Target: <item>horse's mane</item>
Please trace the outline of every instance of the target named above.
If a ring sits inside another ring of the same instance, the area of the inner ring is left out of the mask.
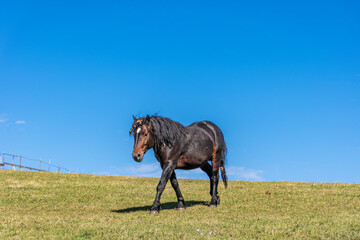
[[[156,115],[150,117],[150,122],[154,137],[155,145],[156,149],[160,147],[164,144],[171,148],[176,140],[184,136],[185,136],[185,127],[181,124],[168,118],[157,116]]]

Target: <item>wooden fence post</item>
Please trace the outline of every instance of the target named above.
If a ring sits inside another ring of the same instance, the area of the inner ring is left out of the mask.
[[[59,166],[58,172],[60,173],[60,163]]]
[[[13,151],[12,161],[12,165],[13,163],[12,168],[13,170],[17,170],[16,169],[14,165],[14,159],[15,155]]]
[[[49,166],[48,170],[50,173],[50,168],[51,160],[49,158]]]
[[[18,165],[20,165],[19,169],[21,170],[21,168],[22,156],[20,154],[20,164]]]
[[[3,164],[3,168],[1,169],[5,169],[5,152],[3,152],[2,162]]]
[[[40,171],[41,169],[41,160],[40,158],[39,169]]]

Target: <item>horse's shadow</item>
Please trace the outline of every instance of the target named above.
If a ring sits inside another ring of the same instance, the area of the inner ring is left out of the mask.
[[[127,213],[141,211],[148,211],[151,209],[152,205],[148,205],[146,206],[142,206],[126,208],[125,209],[111,210],[111,212],[118,213]],[[163,210],[170,209],[174,209],[176,208],[178,203],[176,202],[169,202],[161,204],[161,209]],[[206,202],[202,201],[186,201],[186,207],[190,207],[196,205],[202,205],[206,206],[208,205]]]

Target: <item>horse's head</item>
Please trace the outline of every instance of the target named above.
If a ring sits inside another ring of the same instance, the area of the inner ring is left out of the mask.
[[[133,134],[134,138],[134,145],[132,155],[133,159],[138,162],[141,162],[145,153],[151,148],[152,148],[154,144],[153,133],[151,127],[149,114],[145,118],[141,118],[137,119],[133,116],[134,122],[130,130],[130,134]]]

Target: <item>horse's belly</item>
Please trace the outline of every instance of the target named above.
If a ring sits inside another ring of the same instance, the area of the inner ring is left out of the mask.
[[[206,160],[196,159],[188,157],[183,155],[178,159],[176,167],[178,169],[182,169],[187,170],[199,168],[201,166],[206,162]]]

